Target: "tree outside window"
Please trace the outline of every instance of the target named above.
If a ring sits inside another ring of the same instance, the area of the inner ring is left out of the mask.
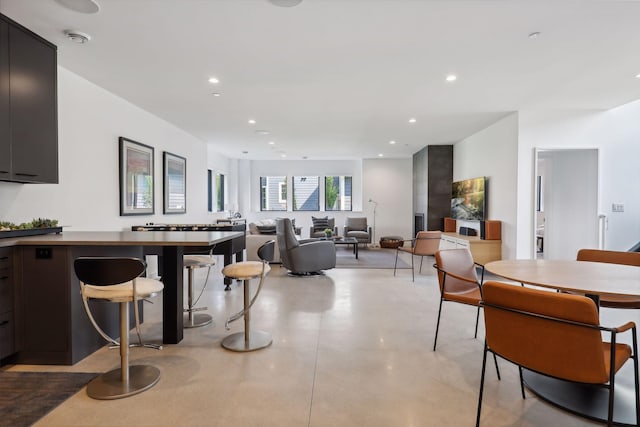
[[[352,176],[325,176],[325,211],[352,211]]]

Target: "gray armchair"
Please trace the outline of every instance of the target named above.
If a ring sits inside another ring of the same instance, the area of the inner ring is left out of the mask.
[[[320,238],[325,237],[324,229],[328,228],[331,229],[334,236],[338,236],[338,231],[335,225],[335,218],[326,218],[328,226],[321,226],[319,227],[315,225],[316,221],[316,217],[312,217],[312,221],[315,223],[310,228],[310,232],[309,234],[310,238]],[[322,218],[319,219],[322,220]]]
[[[358,243],[368,244],[372,242],[372,228],[369,226],[367,226],[367,217],[347,217],[345,223],[344,232],[343,237],[353,237],[357,239]]]
[[[299,275],[318,274],[323,270],[334,268],[336,264],[336,255],[335,246],[332,241],[324,240],[298,240],[295,236],[293,228],[290,219],[286,218],[276,220],[276,234],[282,265],[289,270],[292,274]]]

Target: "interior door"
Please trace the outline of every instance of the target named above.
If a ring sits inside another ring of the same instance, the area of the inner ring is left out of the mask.
[[[574,259],[579,248],[598,248],[598,149],[565,149],[563,150],[538,150],[536,160],[544,162],[544,168],[537,168],[544,173],[541,180],[544,211],[544,243],[543,258],[548,259]]]

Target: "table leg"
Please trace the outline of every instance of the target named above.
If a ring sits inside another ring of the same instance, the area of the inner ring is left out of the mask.
[[[178,344],[183,338],[183,265],[184,247],[178,246],[165,246],[163,250],[162,264],[163,268],[163,275],[162,280],[164,284],[163,297],[163,342],[169,344]]]

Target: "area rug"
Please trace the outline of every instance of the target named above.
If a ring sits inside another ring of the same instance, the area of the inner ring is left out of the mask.
[[[352,248],[347,246],[340,246],[336,245],[336,268],[358,268],[381,269],[393,269],[396,256],[396,250],[384,248],[359,248],[359,259],[355,259]],[[399,258],[397,266],[398,269],[404,269],[411,268],[410,264],[406,263],[403,259]]]
[[[9,427],[30,426],[84,387],[90,381],[99,374],[93,373],[41,372],[0,372],[0,425]]]

